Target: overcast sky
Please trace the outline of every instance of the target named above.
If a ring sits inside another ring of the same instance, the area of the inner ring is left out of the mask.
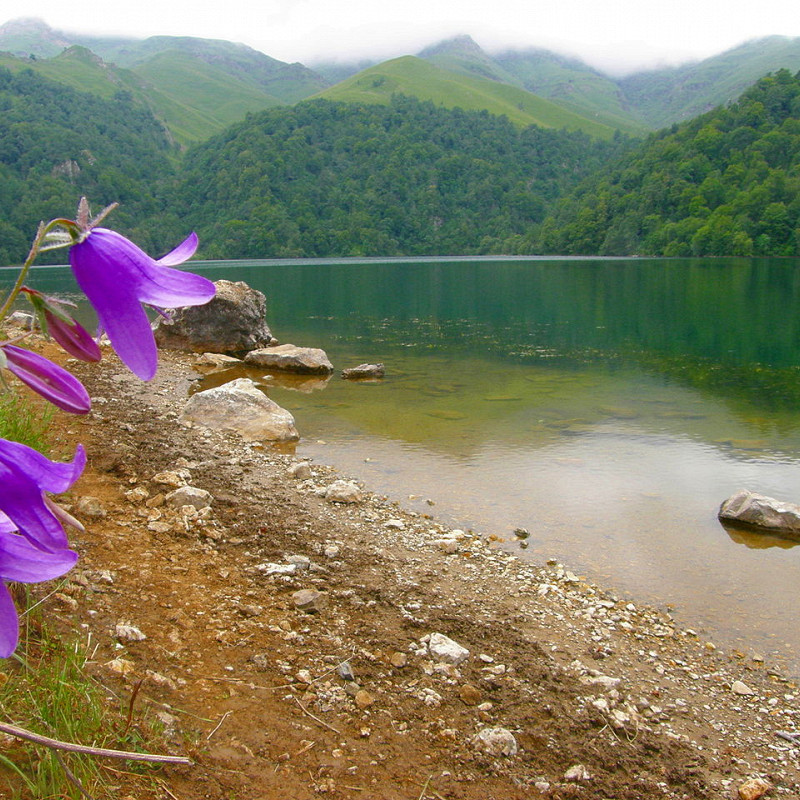
[[[800,12],[796,0],[545,0],[223,0],[138,0],[132,3],[85,0],[0,0],[0,23],[20,17],[39,17],[57,30],[142,37],[161,34],[225,39],[245,43],[283,61],[310,63],[324,59],[385,58],[416,52],[426,45],[465,32],[488,52],[509,47],[538,46],[581,57],[598,68],[616,72],[687,61],[712,55],[755,37],[770,35],[800,36]]]

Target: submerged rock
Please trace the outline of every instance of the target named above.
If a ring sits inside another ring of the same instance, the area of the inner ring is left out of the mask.
[[[221,386],[196,393],[189,400],[181,416],[182,421],[202,425],[209,428],[234,431],[247,439],[258,441],[291,442],[299,439],[292,414],[278,405],[257,388],[254,382],[247,378],[239,378]]]
[[[746,490],[740,490],[723,502],[717,515],[722,520],[763,529],[773,532],[792,535],[794,537],[800,537],[800,506],[784,502]]]
[[[383,363],[371,364],[365,363],[354,367],[342,370],[341,378],[351,380],[380,379],[385,376],[385,369]]]

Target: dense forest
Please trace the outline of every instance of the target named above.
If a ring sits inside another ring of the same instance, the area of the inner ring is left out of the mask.
[[[609,144],[583,134],[554,131],[531,126],[520,130],[504,118],[478,112],[445,109],[404,96],[394,96],[389,105],[364,105],[317,100],[257,114],[186,153],[172,208],[180,218],[191,219],[206,247],[205,254],[215,257],[273,257],[497,253],[511,248],[542,220],[554,200],[626,146],[622,137]]]
[[[147,111],[133,104],[123,91],[111,100],[105,100],[45,79],[26,69],[16,74],[0,67],[0,264],[19,263],[25,256],[39,220],[72,215],[81,194],[89,197],[96,208],[115,201],[121,203],[113,221],[119,229],[136,236],[146,246],[161,246],[151,236],[145,220],[160,214],[162,188],[174,175],[174,151],[163,129]]]
[[[760,80],[736,102],[650,136],[644,144],[603,169],[562,202],[540,231],[532,232],[521,251],[579,254],[697,256],[736,255],[798,255],[800,248],[800,77],[783,69]]]
[[[194,227],[201,237],[201,255],[214,258],[456,254],[745,255],[798,255],[800,243],[800,78],[783,69],[762,79],[731,104],[636,141],[620,135],[604,142],[582,133],[521,126],[487,112],[445,108],[398,94],[386,106],[314,100],[258,112],[181,154],[160,122],[122,90],[109,100],[78,92],[26,69],[15,73],[0,68],[0,264],[21,263],[39,220],[72,214],[81,194],[89,197],[95,209],[119,200],[112,223],[153,254],[162,253]]]

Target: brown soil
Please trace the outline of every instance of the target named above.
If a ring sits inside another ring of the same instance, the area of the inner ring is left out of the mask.
[[[122,797],[233,800],[336,798],[400,800],[550,798],[735,798],[746,781],[760,776],[771,784],[766,797],[799,796],[798,748],[775,732],[794,732],[800,710],[794,685],[757,657],[722,653],[674,623],[668,614],[623,601],[556,564],[532,566],[471,533],[448,545],[444,527],[367,492],[362,503],[339,505],[325,500],[320,490],[341,476],[317,464],[309,481],[290,476],[293,454],[246,444],[238,436],[182,426],[178,417],[196,370],[196,357],[164,353],[157,378],[142,385],[110,355],[99,365],[71,365],[94,397],[94,411],[86,421],[60,416],[63,453],[83,441],[90,465],[69,499],[88,529],[74,544],[83,556],[65,593],[78,607],[66,613],[54,597],[53,608],[71,627],[88,629],[99,646],[92,661],[98,679],[125,697],[143,677],[135,713],[160,714],[167,724],[160,751],[191,756],[194,766],[163,768],[161,789],[145,779],[128,783]],[[212,510],[196,515],[161,504],[172,488],[159,473],[181,470],[186,483],[212,493]],[[436,662],[421,639],[436,631],[469,649],[469,658],[458,665]],[[485,728],[505,728],[520,747],[514,755],[491,755],[474,738]],[[288,575],[270,575],[265,563],[287,565],[294,556],[306,556],[311,566]],[[304,588],[322,592],[317,611],[300,610],[293,594]],[[147,638],[132,642],[119,623],[135,625]]]

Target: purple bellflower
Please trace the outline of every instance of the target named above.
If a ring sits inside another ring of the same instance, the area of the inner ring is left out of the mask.
[[[101,360],[102,354],[99,346],[86,329],[77,322],[70,314],[65,311],[66,306],[76,307],[74,303],[43,295],[42,293],[22,286],[21,291],[25,293],[33,306],[43,330],[50,335],[66,352],[74,357],[87,362],[97,362]]]
[[[62,522],[79,525],[47,496],[44,492],[60,493],[68,490],[78,479],[87,463],[84,447],[78,444],[73,461],[64,463],[54,462],[31,447],[0,438],[0,512],[4,515],[0,521],[0,534],[10,531],[10,526],[34,547],[40,550],[53,553],[67,548],[68,543]]]
[[[50,402],[65,411],[78,414],[87,414],[91,409],[91,400],[86,390],[77,378],[67,371],[41,355],[9,343],[0,343],[0,352],[4,357],[4,366],[21,381]]]
[[[143,380],[150,380],[157,370],[157,351],[151,326],[142,304],[159,309],[203,305],[213,298],[216,290],[213,282],[201,276],[171,268],[189,259],[196,251],[198,240],[194,232],[176,248],[159,260],[154,260],[128,239],[111,230],[97,227],[84,229],[69,253],[71,266],[77,282],[97,313],[101,330],[106,332],[115,351],[130,370]]]
[[[11,655],[16,648],[19,634],[18,616],[11,594],[5,585],[6,581],[29,583],[44,581],[62,576],[74,566],[78,557],[77,553],[69,549],[63,548],[53,552],[45,551],[33,546],[29,540],[13,532],[15,525],[6,518],[0,520],[0,657],[5,658]]]

